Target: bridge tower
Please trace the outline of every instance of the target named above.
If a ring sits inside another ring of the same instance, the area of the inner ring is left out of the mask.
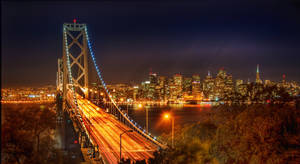
[[[87,39],[85,33],[86,24],[77,24],[75,18],[73,23],[64,23],[63,26],[64,31],[63,34],[63,56],[62,60],[63,70],[63,96],[64,100],[66,99],[67,89],[67,84],[70,84],[71,81],[75,87],[77,87],[84,88],[85,92],[84,93],[87,98],[88,96],[88,86],[89,88],[88,81],[88,48],[87,43],[88,45]],[[73,72],[71,74],[72,80],[69,79],[70,75],[69,71]],[[68,70],[68,66],[70,69],[72,70]],[[69,55],[69,60],[68,58]]]

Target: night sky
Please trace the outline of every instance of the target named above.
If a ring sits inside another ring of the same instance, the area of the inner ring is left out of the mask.
[[[261,76],[263,80],[268,79],[277,81],[281,79],[282,74],[286,74],[286,79],[300,81],[300,12],[299,1],[295,0],[277,1],[225,1],[205,0],[200,2],[167,2],[161,3],[144,1],[140,2],[134,1],[129,3],[115,2],[72,2],[39,3],[35,2],[2,2],[1,13],[1,59],[2,87],[55,85],[57,68],[57,58],[62,57],[62,26],[64,22],[72,22],[75,17],[78,22],[87,24],[98,64],[102,70],[104,79],[107,83],[139,83],[146,80],[150,68],[160,75],[170,76],[177,72],[187,76],[198,73],[203,80],[209,69],[214,77],[221,66],[236,79],[255,80],[256,63],[260,65]]]

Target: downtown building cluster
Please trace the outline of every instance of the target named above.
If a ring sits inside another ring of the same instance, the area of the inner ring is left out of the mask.
[[[296,81],[287,82],[284,74],[282,81],[278,82],[267,80],[261,80],[259,72],[259,67],[257,66],[256,78],[254,82],[247,81],[245,82],[240,79],[233,80],[233,77],[222,68],[218,72],[214,78],[209,71],[203,79],[198,75],[196,74],[191,77],[187,77],[180,74],[176,74],[171,77],[161,76],[155,73],[149,72],[149,79],[138,85],[132,87],[124,84],[110,85],[108,87],[111,92],[114,99],[118,101],[131,101],[135,102],[140,101],[155,101],[173,103],[183,103],[207,101],[234,102],[232,101],[247,102],[255,102],[262,103],[277,99],[285,95],[291,97],[299,96],[300,92],[300,86]]]
[[[7,88],[1,89],[1,101],[46,101],[55,100],[56,94],[56,88],[53,86],[45,86],[47,87],[34,88],[30,87],[16,88]]]

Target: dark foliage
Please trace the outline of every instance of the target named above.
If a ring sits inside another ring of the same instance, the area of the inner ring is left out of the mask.
[[[204,122],[201,122],[176,128],[175,147],[174,149],[169,148],[155,153],[155,158],[150,160],[151,163],[206,163],[243,163],[296,163],[300,162],[300,111],[294,107],[282,105],[254,105],[248,106],[222,106],[213,108],[211,112],[204,117],[211,117]],[[171,139],[170,133],[162,136],[170,145]]]
[[[2,163],[44,163],[47,161],[50,154],[54,150],[53,145],[54,145],[53,132],[55,128],[55,112],[49,107],[54,105],[28,105],[2,106],[2,114],[4,114],[4,119],[2,125],[2,131],[1,138],[2,136],[1,151],[2,154],[1,159]]]

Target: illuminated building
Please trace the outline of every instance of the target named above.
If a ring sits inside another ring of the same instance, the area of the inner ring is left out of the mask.
[[[42,101],[47,100],[45,101],[51,100],[55,100],[57,88],[53,86],[45,86],[47,87],[35,88],[19,88],[13,89],[11,88],[1,89],[1,100],[4,101]]]
[[[238,85],[237,89],[237,93],[241,94],[241,96],[246,96],[247,94],[247,88],[248,84],[242,84]]]
[[[240,91],[240,85],[244,84],[243,83],[243,80],[239,79],[236,80],[235,91],[239,93]]]
[[[239,79],[237,79],[236,82],[236,87],[237,87],[242,84],[243,84],[243,80]]]
[[[215,80],[215,85],[214,96],[217,98],[223,98],[225,93],[225,82],[227,78],[226,72],[225,72],[224,68],[221,68],[218,73]]]
[[[144,81],[146,82],[142,82],[141,85],[141,90],[142,94],[141,92],[141,98],[146,98],[146,99],[150,97],[148,97],[149,93],[150,81]]]
[[[158,81],[157,74],[155,73],[150,72],[149,75],[149,82],[150,80],[149,89],[148,95],[147,97],[151,99],[156,100],[158,97],[156,90],[156,86],[158,85]]]
[[[206,77],[203,82],[203,92],[205,97],[208,98],[213,99],[213,94],[215,86],[214,81],[214,80],[211,75],[210,72],[211,71],[208,71],[208,75]]]
[[[200,76],[196,74],[192,76],[192,95],[195,96],[199,95],[201,91]]]
[[[174,82],[174,84],[173,82],[175,89],[173,92],[173,93],[174,99],[175,97],[178,98],[182,97],[182,89],[183,79],[182,75],[178,74],[176,74],[173,76]]]
[[[259,64],[257,64],[256,77],[256,83],[262,84],[262,80],[260,79],[259,70]]]
[[[185,94],[190,95],[192,91],[192,78],[188,77],[184,77],[183,80],[183,85],[182,86],[184,95]]]
[[[107,87],[109,90],[111,94],[113,99],[118,100],[122,98],[125,99],[132,98],[133,94],[133,90],[132,87],[129,86],[125,84],[115,84],[113,85],[107,85]],[[98,95],[100,94],[99,92]]]
[[[226,79],[225,80],[225,92],[227,95],[232,93],[230,92],[233,92],[234,87],[233,86],[233,84],[232,75],[227,75]]]
[[[155,86],[158,82],[157,74],[155,73],[150,72],[149,74],[149,78],[150,84],[155,84]]]
[[[195,101],[193,100],[202,101],[222,101],[225,103],[229,103],[233,101],[238,102],[252,102],[261,103],[265,102],[268,94],[263,90],[267,87],[272,86],[279,88],[282,88],[292,96],[297,96],[300,92],[300,87],[298,83],[293,81],[291,82],[286,81],[285,76],[283,76],[283,80],[279,82],[273,82],[269,80],[265,80],[264,85],[260,79],[259,74],[257,76],[259,80],[256,82],[250,83],[249,78],[246,84],[241,78],[236,80],[234,86],[232,75],[228,74],[222,67],[214,79],[209,71],[207,75],[200,84],[200,75],[194,75],[191,77],[184,77],[180,74],[176,74],[170,78],[151,73],[149,77],[149,80],[141,83],[140,87],[137,86],[124,90],[125,86],[120,85],[111,87],[115,90],[111,90],[112,95],[116,98],[127,96],[127,98],[131,98],[135,101],[166,101],[178,103],[185,101]],[[6,91],[5,95],[7,98],[9,94]],[[257,73],[259,73],[258,67],[257,68]],[[272,96],[276,96],[276,94],[272,94]],[[129,92],[126,94],[123,92]]]
[[[136,101],[137,101],[137,97],[139,89],[139,87],[138,86],[134,86],[133,89],[133,100]]]
[[[158,81],[158,86],[157,84],[158,88],[158,96],[160,100],[166,101],[167,98],[166,93],[166,88],[167,86],[166,81],[166,77],[164,76],[159,76]]]
[[[264,80],[266,81],[264,83],[265,87],[274,85],[272,81],[268,80]]]

